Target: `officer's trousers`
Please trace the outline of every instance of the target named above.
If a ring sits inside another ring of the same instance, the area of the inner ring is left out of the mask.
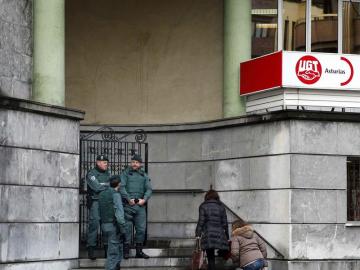
[[[131,240],[132,228],[133,223],[135,227],[135,243],[139,243],[143,244],[144,240],[145,240],[146,224],[146,210],[145,206],[141,206],[137,205],[131,206],[127,204],[124,207],[125,216],[126,224],[126,229],[125,244],[129,244]]]
[[[100,222],[100,216],[99,209],[99,205],[97,200],[94,200],[89,211],[88,227],[87,236],[87,247],[95,247],[97,242],[97,234]]]
[[[122,257],[122,242],[120,238],[120,236],[116,227],[113,223],[103,223],[101,226],[103,233],[104,236],[108,239],[107,242],[108,247],[107,250],[107,256],[105,269],[108,270],[112,270],[116,269],[117,264],[120,264]]]

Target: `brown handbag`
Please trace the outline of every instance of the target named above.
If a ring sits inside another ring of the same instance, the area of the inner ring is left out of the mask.
[[[196,243],[195,248],[192,255],[192,270],[197,270],[201,269],[202,270],[206,270],[207,268],[207,260],[205,250],[204,252],[201,248],[201,238],[196,237]]]

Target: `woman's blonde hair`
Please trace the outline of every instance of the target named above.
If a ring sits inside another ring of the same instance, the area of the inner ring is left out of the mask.
[[[232,231],[233,231],[239,228],[249,225],[249,224],[244,221],[245,220],[239,219],[235,221],[232,224]]]

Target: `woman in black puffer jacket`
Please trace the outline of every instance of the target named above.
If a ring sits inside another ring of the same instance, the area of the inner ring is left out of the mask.
[[[220,200],[218,193],[214,190],[210,189],[205,196],[205,200],[199,207],[199,218],[196,229],[196,237],[201,237],[201,245],[203,250],[206,250],[208,261],[208,269],[211,270],[215,269],[215,248],[224,251],[229,250],[229,237],[227,217],[225,208]]]

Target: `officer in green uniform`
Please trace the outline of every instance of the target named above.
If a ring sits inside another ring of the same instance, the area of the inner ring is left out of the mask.
[[[88,231],[87,243],[88,253],[88,257],[93,260],[95,260],[94,250],[96,246],[97,234],[99,226],[100,220],[98,201],[98,196],[100,192],[105,190],[109,186],[109,182],[110,174],[108,171],[108,158],[103,155],[98,155],[96,159],[96,166],[87,173],[86,182],[87,180],[87,191],[88,195],[87,197],[89,210]],[[107,243],[105,238],[103,242]]]
[[[124,245],[124,259],[129,259],[129,252],[132,228],[132,224],[134,224],[135,228],[136,257],[148,259],[150,257],[142,251],[145,238],[146,226],[146,210],[145,205],[150,198],[152,193],[152,189],[149,177],[141,167],[142,165],[142,161],[141,156],[135,154],[132,158],[130,167],[126,168],[120,175],[121,181],[121,186],[120,191],[124,203],[124,207],[126,224],[126,237]]]
[[[103,234],[107,240],[107,251],[106,270],[119,270],[122,256],[122,239],[124,238],[125,230],[125,222],[124,213],[121,196],[119,192],[120,184],[120,176],[112,176],[110,179],[110,187],[100,193],[98,201],[99,205],[101,221],[101,226]]]

